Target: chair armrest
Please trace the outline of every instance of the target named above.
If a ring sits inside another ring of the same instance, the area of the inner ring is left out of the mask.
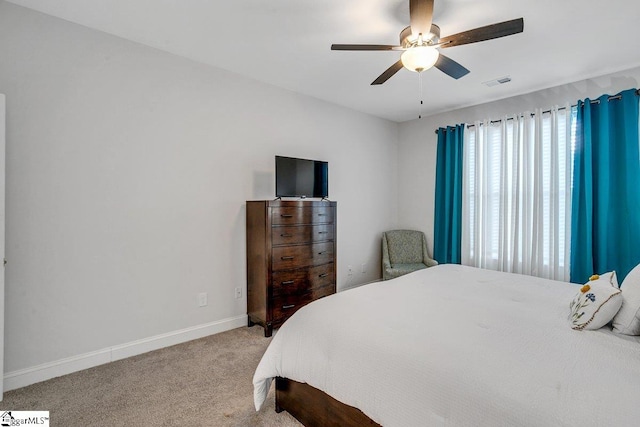
[[[383,270],[387,268],[391,268],[390,258],[388,248],[388,244],[386,239],[386,235],[387,234],[383,233],[382,240],[382,264]]]
[[[423,259],[423,263],[428,267],[432,267],[438,265],[438,262],[435,260],[430,258],[428,254],[428,253],[426,237],[423,233],[422,238]]]
[[[388,272],[391,268],[391,266],[388,248],[388,244],[386,239],[386,235],[387,234],[383,233],[382,238],[382,266],[383,280],[387,280],[392,277],[390,277]]]
[[[432,267],[438,265],[439,263],[435,260],[425,257],[424,262],[425,265],[427,265],[427,267]]]

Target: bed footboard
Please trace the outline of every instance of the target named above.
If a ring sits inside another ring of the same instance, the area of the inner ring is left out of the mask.
[[[323,392],[307,384],[298,382],[286,378],[276,377],[276,412],[287,411],[306,427],[327,427],[331,426],[342,427],[381,426],[369,418],[357,408],[342,403]]]

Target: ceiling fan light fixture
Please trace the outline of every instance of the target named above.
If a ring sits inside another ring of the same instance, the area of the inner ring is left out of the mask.
[[[422,72],[434,66],[439,57],[439,52],[435,47],[429,46],[415,46],[406,50],[401,56],[401,61],[404,67],[413,72]]]

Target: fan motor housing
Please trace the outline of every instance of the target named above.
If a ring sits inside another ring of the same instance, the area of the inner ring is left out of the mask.
[[[431,23],[431,30],[429,34],[423,34],[423,41],[428,45],[437,44],[439,40],[440,36],[440,28],[438,25]],[[401,46],[406,47],[410,46],[416,43],[417,40],[412,37],[411,27],[408,26],[402,30],[399,37]]]

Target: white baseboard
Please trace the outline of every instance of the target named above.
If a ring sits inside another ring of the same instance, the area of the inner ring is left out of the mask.
[[[155,350],[241,327],[247,325],[247,315],[243,315],[225,319],[217,321],[151,337],[59,360],[4,374],[4,391],[14,390],[32,384],[125,358]]]

